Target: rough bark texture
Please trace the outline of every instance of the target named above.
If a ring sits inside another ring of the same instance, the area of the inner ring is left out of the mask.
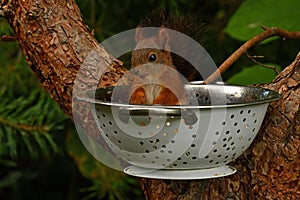
[[[123,74],[123,69],[119,66],[119,62],[109,55],[98,43],[82,20],[80,11],[75,1],[71,0],[39,0],[35,1],[31,0],[26,1],[20,0],[2,0],[2,7],[5,17],[12,27],[30,67],[37,75],[41,83],[51,96],[68,116],[72,117],[72,97],[73,83],[78,71],[85,59],[93,50],[95,54],[100,54],[97,67],[94,62],[90,64],[90,69],[86,73],[86,79],[81,80],[83,88],[89,86],[92,77],[97,77],[97,73],[101,73],[101,68],[105,68],[109,66],[111,71],[113,71],[114,77],[108,72],[106,75],[110,77],[110,82],[113,83],[116,78]]]
[[[299,122],[300,118],[299,105],[300,90],[299,86],[300,80],[300,53],[294,62],[271,83],[264,86],[281,92],[282,98],[278,101],[271,104],[259,134],[252,145],[245,154],[232,163],[238,170],[236,174],[224,178],[195,181],[170,181],[146,179],[140,180],[144,192],[147,199],[255,199],[300,199],[300,133]],[[101,85],[114,85],[115,81],[125,72],[120,63],[106,53],[93,37],[83,21],[79,10],[74,0],[2,0],[2,7],[4,14],[14,31],[29,65],[39,78],[43,86],[60,106],[65,113],[72,118],[72,98],[73,82],[79,69],[87,55],[93,49],[99,57],[101,66],[110,66],[109,70],[101,80]],[[83,87],[89,86],[88,80],[100,71],[92,62],[86,75],[87,79],[81,79]],[[77,116],[88,122],[90,115],[82,104],[82,112]]]

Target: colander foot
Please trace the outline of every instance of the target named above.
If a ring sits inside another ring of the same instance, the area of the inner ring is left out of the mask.
[[[151,169],[143,168],[135,166],[130,166],[124,169],[124,171],[126,174],[138,177],[146,178],[161,179],[183,180],[191,180],[202,179],[215,178],[222,177],[234,174],[237,170],[235,168],[230,166],[224,165],[225,166],[214,167],[216,168],[200,169]]]

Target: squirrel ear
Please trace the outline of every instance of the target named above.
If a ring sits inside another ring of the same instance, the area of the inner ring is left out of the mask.
[[[140,27],[139,26],[134,30],[136,30],[135,37],[135,39],[136,43],[137,43],[142,40],[142,32]]]
[[[158,36],[158,40],[160,44],[160,46],[163,50],[170,51],[169,40],[169,35],[167,31],[167,29],[163,28],[162,27],[159,31]]]

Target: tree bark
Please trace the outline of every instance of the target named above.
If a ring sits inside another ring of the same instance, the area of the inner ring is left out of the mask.
[[[147,199],[282,199],[300,199],[300,131],[299,126],[300,116],[299,107],[300,91],[299,87],[300,79],[300,53],[293,63],[282,72],[272,83],[261,86],[280,91],[282,95],[281,99],[271,104],[260,131],[254,142],[244,155],[231,164],[239,171],[234,175],[222,178],[193,181],[171,181],[148,179],[140,179],[141,185]],[[121,63],[106,52],[93,37],[89,30],[82,20],[80,11],[74,0],[2,0],[1,7],[7,20],[13,29],[28,63],[34,73],[38,76],[41,83],[46,90],[68,116],[73,118],[72,107],[72,92],[75,78],[79,69],[87,55],[93,48],[101,65],[90,64],[90,69],[86,75],[81,81],[83,87],[89,87],[89,79],[99,73],[99,67],[105,67],[110,66],[100,81],[100,86],[114,85],[119,78],[126,72]],[[78,117],[88,122],[91,116],[82,104],[82,112],[78,113]]]

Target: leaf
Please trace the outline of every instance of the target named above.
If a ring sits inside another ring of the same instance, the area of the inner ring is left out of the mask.
[[[240,72],[235,74],[229,78],[226,82],[231,84],[246,85],[256,84],[263,83],[267,83],[271,81],[275,78],[276,74],[274,71],[275,70],[269,69],[258,65],[254,65],[252,66],[246,67],[241,70]],[[273,64],[268,63],[265,65],[269,66],[272,66],[276,67],[278,71],[280,71],[280,67]]]
[[[30,141],[30,139],[27,133],[23,131],[20,132],[20,133],[27,149],[31,158],[35,159],[38,158],[38,154],[34,147],[33,146]]]
[[[285,1],[279,0],[248,0],[243,2],[236,12],[231,18],[225,30],[230,36],[234,38],[242,41],[246,41],[263,31],[260,27],[262,25],[269,27],[276,27],[289,30],[299,30],[300,28],[299,18],[300,18],[299,6],[300,6],[299,0],[289,0]]]

